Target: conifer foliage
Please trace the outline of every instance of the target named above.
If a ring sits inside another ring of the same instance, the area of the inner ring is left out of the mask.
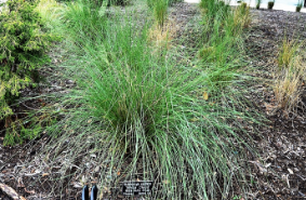
[[[29,85],[34,83],[34,78],[38,68],[49,60],[46,52],[51,43],[56,37],[42,31],[41,26],[42,28],[41,20],[39,13],[34,10],[37,5],[38,1],[9,0],[0,15],[0,83],[1,81],[0,90],[0,120],[12,114],[12,110],[9,105],[15,97],[18,97],[20,90]]]

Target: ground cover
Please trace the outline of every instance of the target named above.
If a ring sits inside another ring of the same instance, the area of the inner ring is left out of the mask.
[[[305,137],[303,133],[305,132],[305,115],[304,111],[305,101],[305,87],[302,81],[300,90],[301,95],[294,112],[285,111],[278,108],[273,91],[268,89],[272,85],[271,81],[267,81],[258,88],[261,94],[252,96],[259,104],[262,110],[265,110],[267,116],[270,120],[269,128],[264,128],[261,133],[264,137],[258,144],[262,157],[265,161],[264,166],[268,166],[268,168],[258,168],[254,171],[257,175],[261,189],[254,188],[253,198],[258,199],[270,198],[271,199],[297,199],[305,197],[305,180],[304,176],[305,164],[304,160],[305,154]],[[253,13],[254,18],[250,36],[247,41],[253,50],[252,65],[259,67],[257,72],[255,73],[257,77],[264,77],[265,80],[274,80],[273,74],[278,67],[278,63],[275,59],[277,58],[279,48],[282,46],[284,37],[288,38],[292,41],[298,41],[302,46],[305,39],[305,26],[303,22],[304,14],[300,15],[296,13],[280,11],[273,11],[271,12],[263,10],[260,11],[254,10]],[[303,56],[304,52],[298,52],[299,55]]]
[[[227,198],[241,198],[240,196],[245,195],[251,199],[263,199],[267,198],[278,199],[292,199],[301,197],[305,194],[303,170],[306,166],[302,159],[306,156],[304,150],[303,121],[303,109],[298,110],[293,118],[290,112],[288,118],[283,110],[274,108],[272,84],[261,78],[271,78],[277,64],[275,60],[277,56],[279,45],[283,35],[279,33],[277,41],[274,36],[279,32],[274,31],[283,28],[287,31],[288,21],[277,21],[276,14],[298,22],[294,25],[303,30],[303,26],[298,19],[304,16],[278,11],[251,11],[256,20],[252,21],[250,35],[245,39],[252,54],[248,54],[251,58],[245,58],[249,68],[256,68],[248,74],[262,79],[256,81],[257,87],[251,91],[248,97],[258,112],[266,113],[268,118],[275,123],[267,123],[268,126],[259,126],[260,132],[252,130],[255,128],[248,123],[244,124],[245,128],[256,141],[259,155],[250,154],[244,160],[250,163],[252,178],[243,183],[253,191],[240,191],[239,183],[235,183]],[[50,140],[46,134],[40,140],[32,141],[27,144],[13,147],[1,147],[3,162],[1,180],[14,188],[29,199],[37,199],[41,195],[48,199],[65,198],[72,199],[79,198],[81,188],[84,183],[101,183],[100,172],[104,166],[99,164],[97,157],[103,158],[99,151],[92,152],[88,155],[80,149],[72,162],[69,150],[64,145],[73,145],[73,133],[70,137],[65,137],[58,146],[57,151],[49,150],[61,156],[50,159],[44,159],[52,154],[40,154]],[[183,3],[179,3],[170,8],[168,19],[173,22],[171,27],[176,31],[168,31],[175,34],[166,36],[172,38],[172,42],[158,43],[170,48],[169,52],[175,52],[170,57],[182,66],[187,67],[197,68],[200,63],[195,62],[194,58],[198,59],[198,51],[203,47],[200,45],[203,29],[198,23],[202,19],[201,12],[196,6]],[[61,71],[57,71],[56,66],[50,66],[48,70],[62,79],[51,82],[51,87],[42,87],[41,91],[54,93],[59,89],[63,95],[75,84],[74,80],[68,79],[60,75]],[[56,65],[66,59],[66,52],[61,51],[59,56],[55,51],[52,64]],[[92,52],[86,52],[77,56],[88,55],[87,59],[92,59],[94,64],[103,62],[104,57],[97,60],[90,55],[96,55]],[[132,63],[136,66],[144,58],[138,59],[134,55],[141,51],[131,52],[135,59],[124,61],[128,63]],[[36,107],[41,104],[38,99],[24,105]],[[96,123],[90,118],[81,122],[85,124]],[[206,90],[201,92],[200,97],[206,99],[212,96],[205,97]],[[70,108],[56,104],[56,109],[68,109]],[[116,173],[109,176],[119,176],[122,171],[115,170]],[[262,24],[267,17],[271,25]],[[288,29],[288,36],[294,36],[291,31],[296,29]],[[122,163],[123,168],[128,167],[127,163]],[[140,15],[147,12],[138,10]],[[255,83],[245,83],[246,87]],[[211,91],[207,90],[207,95],[212,95]],[[257,185],[250,184],[252,179]],[[303,34],[298,34],[301,40]],[[24,91],[25,96],[30,91]],[[221,200],[221,195],[215,197]],[[198,119],[190,118],[196,122]],[[295,127],[291,126],[293,120]],[[59,187],[54,186],[55,181]],[[60,127],[64,129],[66,124]],[[86,140],[94,140],[94,137]],[[62,176],[68,176],[61,180]],[[127,12],[123,7],[122,11]],[[253,56],[257,54],[261,57]],[[140,126],[135,123],[136,127]],[[265,62],[267,60],[272,62]]]

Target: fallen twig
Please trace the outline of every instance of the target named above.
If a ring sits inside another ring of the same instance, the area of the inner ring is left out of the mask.
[[[25,200],[27,199],[22,196],[18,195],[18,193],[13,189],[5,184],[0,183],[0,189],[8,196],[14,200]]]

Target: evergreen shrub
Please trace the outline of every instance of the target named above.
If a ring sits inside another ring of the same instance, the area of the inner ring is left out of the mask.
[[[25,88],[26,86],[33,85],[37,79],[37,69],[44,64],[49,61],[49,59],[46,52],[50,46],[51,42],[57,39],[56,37],[42,31],[41,19],[39,13],[34,10],[38,3],[37,1],[9,0],[1,13],[0,18],[0,83],[1,81],[0,90],[0,121],[13,114],[10,104],[12,104],[14,99],[18,97],[21,89]]]

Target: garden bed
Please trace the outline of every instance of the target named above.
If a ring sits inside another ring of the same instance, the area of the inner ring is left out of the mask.
[[[247,161],[251,165],[250,171],[252,175],[246,183],[251,189],[246,195],[251,199],[301,199],[306,197],[306,152],[306,124],[305,117],[306,89],[304,84],[302,98],[295,113],[286,112],[281,109],[276,109],[273,92],[270,81],[277,65],[276,59],[279,46],[285,34],[289,38],[294,38],[302,41],[306,39],[305,24],[306,14],[272,10],[251,10],[252,20],[249,30],[244,37],[248,50],[248,64],[247,68],[251,69],[250,75],[256,78],[255,83],[247,83],[256,86],[247,97],[257,108],[258,112],[262,113],[270,120],[260,127],[256,133],[250,132],[255,140],[255,148],[259,154],[257,155],[250,154]],[[49,139],[47,135],[23,145],[19,145],[12,147],[4,147],[2,143],[4,136],[1,132],[0,161],[0,182],[12,187],[21,195],[29,200],[40,199],[80,199],[81,190],[84,182],[89,183],[97,183],[98,174],[102,167],[95,162],[97,154],[93,153],[88,157],[84,157],[76,163],[71,163],[63,156],[51,161],[45,158],[49,155],[40,155],[41,149],[46,148],[46,144]],[[192,59],[197,53],[199,47],[197,39],[201,33],[200,19],[201,12],[195,4],[179,3],[169,9],[169,21],[173,22],[175,33],[171,44],[178,53],[178,62],[183,62],[193,67]],[[43,93],[54,92],[58,87],[70,89],[71,85],[68,79],[63,81],[51,83],[54,87],[49,90],[42,86]],[[241,199],[241,191],[235,191],[233,198]],[[0,199],[9,199],[0,190]],[[59,58],[53,57],[53,64],[59,62]],[[35,102],[31,106],[38,107],[39,103]],[[24,91],[23,96],[27,95],[30,91]],[[62,168],[66,161],[66,171]],[[84,169],[74,173],[79,167]]]

